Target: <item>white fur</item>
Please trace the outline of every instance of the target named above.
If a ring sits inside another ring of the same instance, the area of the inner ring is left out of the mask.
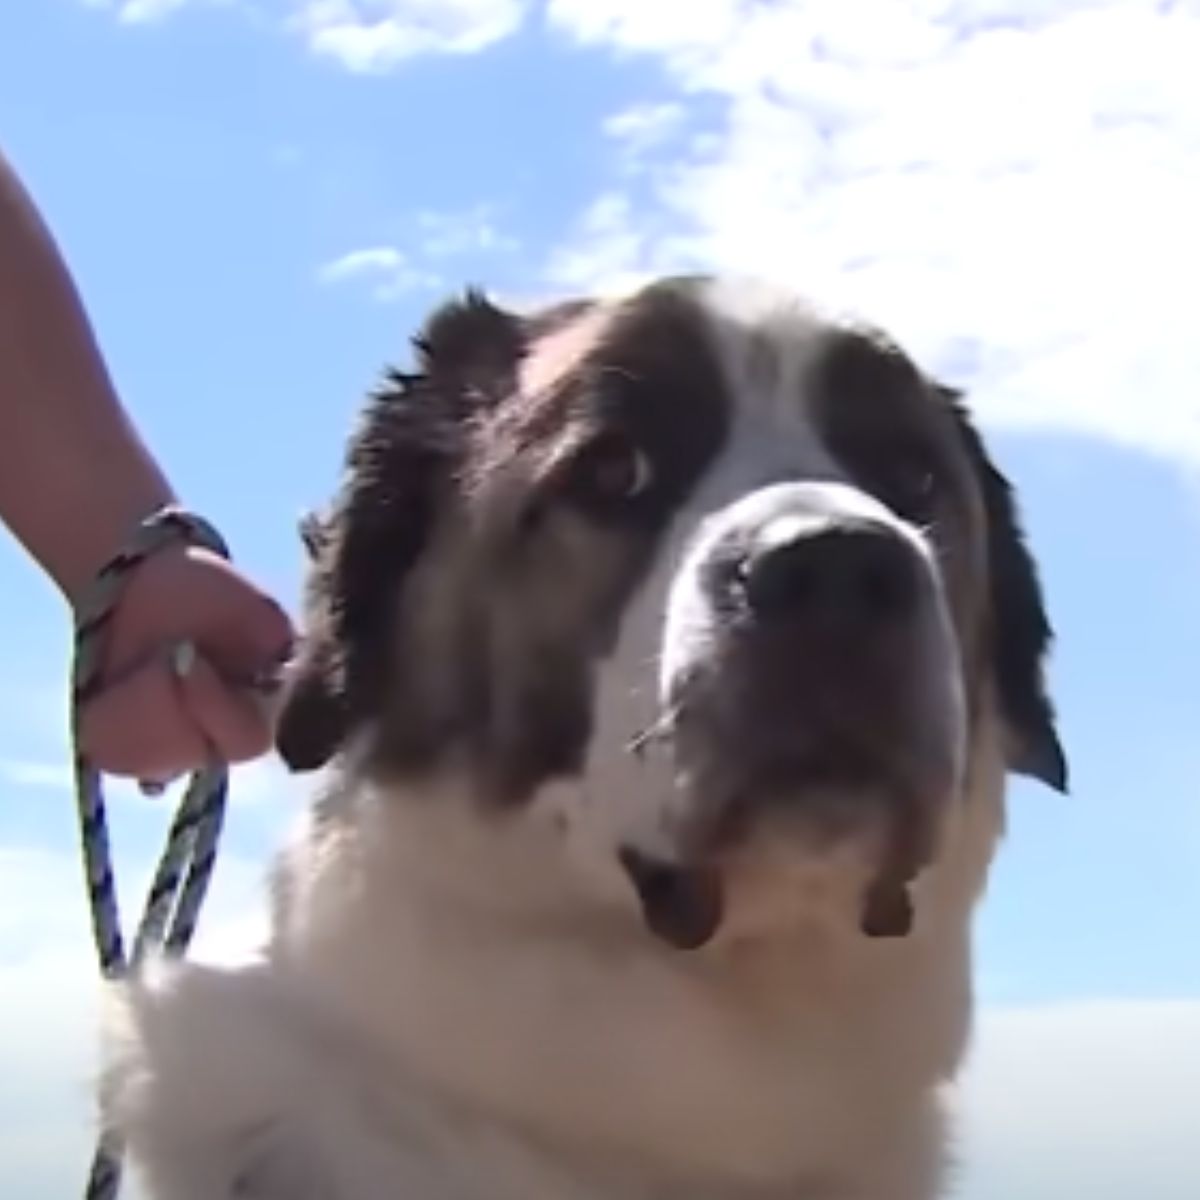
[[[969,923],[1003,824],[1004,768],[997,725],[983,714],[962,791],[945,813],[937,862],[913,886],[918,923],[907,939],[867,940],[847,916],[860,893],[870,855],[859,844],[803,860],[772,844],[733,870],[730,917],[714,942],[695,954],[674,951],[648,936],[611,851],[615,840],[653,836],[639,825],[650,792],[670,785],[662,770],[625,754],[624,744],[658,714],[659,662],[672,587],[695,540],[698,513],[713,513],[769,478],[776,463],[836,482],[838,469],[781,394],[803,390],[794,323],[810,316],[732,303],[727,293],[718,330],[738,411],[736,432],[632,607],[614,660],[601,673],[595,741],[581,781],[550,786],[527,813],[502,820],[480,816],[464,783],[449,777],[419,796],[379,794],[349,766],[336,772],[275,867],[273,933],[258,962],[237,968],[159,964],[115,997],[104,1092],[106,1116],[125,1132],[155,1200],[915,1200],[936,1195],[947,1152],[938,1095],[962,1058],[970,1023]],[[773,369],[756,360],[750,336],[777,353]],[[948,672],[954,661],[943,655],[930,669]]]

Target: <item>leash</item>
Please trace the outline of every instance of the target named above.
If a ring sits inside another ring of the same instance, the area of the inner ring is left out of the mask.
[[[152,880],[130,955],[126,953],[114,876],[101,774],[80,750],[80,714],[85,703],[100,690],[103,637],[128,575],[150,556],[175,543],[201,548],[228,559],[229,549],[217,531],[206,521],[173,505],[157,511],[139,525],[130,544],[104,566],[78,608],[74,650],[71,729],[80,838],[93,936],[102,975],[108,981],[126,977],[140,965],[148,952],[159,950],[169,956],[182,956],[189,946],[211,878],[225,813],[228,785],[228,766],[215,759],[192,775],[167,835],[166,844]],[[98,1138],[86,1190],[87,1200],[111,1200],[119,1194],[125,1146],[117,1136],[107,1131]],[[184,674],[196,650],[189,641],[170,648],[176,674]],[[141,783],[143,794],[161,794],[165,785]]]

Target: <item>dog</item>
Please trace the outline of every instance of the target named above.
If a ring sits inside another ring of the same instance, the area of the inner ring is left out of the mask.
[[[1067,767],[1043,673],[1053,634],[1011,486],[993,464],[958,392],[925,374],[880,328],[758,281],[699,276],[660,278],[619,297],[570,300],[520,314],[471,289],[438,307],[415,340],[412,370],[390,370],[364,406],[334,499],[303,530],[309,555],[302,642],[278,712],[277,751],[294,772],[317,772],[314,801],[272,868],[270,934],[262,950],[238,966],[153,961],[114,995],[100,1095],[104,1123],[125,1141],[154,1200],[933,1200],[954,1166],[946,1092],[970,1044],[972,917],[1004,830],[1006,777],[1018,772],[1065,792]]]

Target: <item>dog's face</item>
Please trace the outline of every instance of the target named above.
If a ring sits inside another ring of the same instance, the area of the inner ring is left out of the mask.
[[[388,377],[351,442],[343,486],[329,512],[305,532],[313,561],[305,645],[280,718],[278,749],[294,769],[313,769],[352,745],[358,768],[379,779],[465,778],[483,819],[514,818],[548,797],[625,868],[651,929],[678,946],[699,946],[721,926],[730,878],[769,874],[768,863],[853,863],[865,932],[903,934],[909,923],[907,883],[937,858],[947,815],[970,800],[984,745],[998,746],[1008,766],[1063,789],[1066,772],[1041,674],[1049,633],[1034,565],[1023,543],[1008,485],[992,465],[955,394],[931,381],[878,332],[824,316],[762,287],[700,279],[664,280],[620,301],[580,301],[531,315],[508,314],[474,293],[437,311],[418,340],[418,370]]]

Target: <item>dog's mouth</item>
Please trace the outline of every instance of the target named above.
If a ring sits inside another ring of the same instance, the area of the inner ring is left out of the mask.
[[[714,939],[724,916],[724,886],[720,868],[714,864],[688,864],[656,859],[626,846],[620,853],[620,860],[637,895],[648,931],[676,950],[698,950]],[[865,892],[858,926],[864,936],[871,938],[904,938],[911,932],[915,915],[908,878],[901,872],[883,872]]]
[[[648,744],[671,757],[675,786],[661,824],[670,852],[650,852],[631,846],[622,846],[618,857],[637,897],[647,930],[667,944],[681,950],[699,950],[716,936],[725,914],[725,860],[730,853],[749,843],[757,830],[773,838],[801,837],[810,846],[831,847],[871,826],[883,826],[878,861],[861,898],[857,927],[865,937],[883,939],[908,937],[916,919],[910,886],[934,857],[938,806],[921,772],[895,755],[880,757],[856,742],[831,737],[770,761],[748,762],[743,755],[721,765],[708,755],[689,769],[680,769],[679,724],[674,722],[638,742],[637,753],[646,754]]]

